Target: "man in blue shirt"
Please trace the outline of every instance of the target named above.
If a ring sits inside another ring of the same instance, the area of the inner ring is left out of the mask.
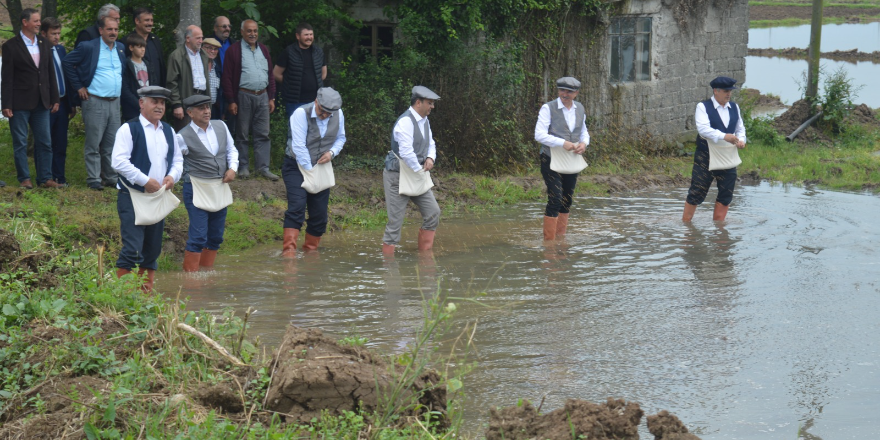
[[[118,21],[105,16],[99,23],[100,38],[82,43],[63,60],[64,73],[71,83],[71,93],[82,102],[81,106],[85,132],[84,154],[89,188],[100,191],[106,186],[116,186],[117,174],[111,164],[111,154],[115,139],[115,135],[121,124],[120,101],[123,67],[126,61],[123,45],[117,41],[118,33]]]

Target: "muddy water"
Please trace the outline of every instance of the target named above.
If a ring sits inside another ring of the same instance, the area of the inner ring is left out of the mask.
[[[805,83],[803,75],[809,66],[806,60],[791,60],[783,58],[772,58],[753,56],[746,56],[746,78],[745,87],[756,89],[765,94],[769,93],[779,96],[785,105],[790,105],[804,96],[800,85]],[[858,104],[864,103],[873,108],[880,107],[880,87],[870,87],[880,73],[880,65],[867,61],[853,63],[823,59],[820,64],[827,74],[835,72],[842,67],[855,87],[861,87],[854,102]],[[820,95],[824,90],[824,83],[820,80]]]
[[[843,51],[857,49],[862,52],[872,52],[880,50],[880,21],[871,23],[847,24],[826,24],[822,26],[822,33],[821,52],[827,52],[838,50]],[[799,26],[763,28],[754,28],[749,30],[749,48],[769,48],[773,49],[798,48],[806,49],[809,45],[811,25],[807,24]]]
[[[257,308],[252,331],[270,344],[277,343],[287,323],[321,327],[340,337],[356,331],[378,349],[392,352],[409,342],[420,323],[423,289],[433,289],[437,282],[457,296],[485,291],[486,308],[459,302],[460,320],[479,320],[477,336],[479,367],[467,380],[468,430],[481,433],[488,406],[514,404],[520,396],[538,401],[546,394],[545,408],[556,409],[569,396],[599,401],[615,395],[640,402],[648,414],[665,408],[677,414],[703,439],[872,439],[880,429],[876,403],[880,394],[880,352],[877,343],[880,309],[879,256],[876,222],[880,199],[875,196],[766,185],[740,186],[726,225],[713,224],[708,205],[701,207],[691,227],[679,222],[685,189],[609,198],[578,198],[565,245],[549,250],[539,241],[541,208],[536,204],[487,215],[446,219],[441,226],[433,263],[413,253],[416,225],[409,223],[403,250],[393,262],[384,262],[379,251],[379,231],[336,233],[325,238],[319,254],[301,256],[291,264],[278,258],[278,246],[264,247],[236,255],[220,254],[216,274],[194,280],[179,274],[162,274],[158,288],[170,293],[182,285],[192,307],[218,311],[224,307]]]

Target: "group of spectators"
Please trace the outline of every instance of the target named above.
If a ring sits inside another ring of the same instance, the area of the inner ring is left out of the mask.
[[[296,28],[296,41],[282,52],[274,65],[268,47],[258,42],[259,26],[253,19],[241,23],[241,42],[231,39],[232,26],[228,17],[218,16],[213,20],[213,35],[207,38],[199,26],[189,26],[184,33],[184,45],[166,55],[161,40],[153,33],[154,13],[150,8],[140,7],[133,10],[134,31],[119,39],[120,8],[108,3],[98,10],[96,24],[78,32],[73,51],[68,52],[60,42],[62,23],[55,17],[42,18],[37,10],[29,8],[21,12],[21,33],[2,44],[2,114],[9,119],[17,178],[21,188],[59,188],[68,186],[65,170],[69,121],[80,109],[85,129],[84,156],[88,187],[97,191],[117,185],[118,175],[111,165],[111,155],[117,130],[126,121],[137,118],[141,111],[138,90],[148,86],[159,86],[172,91],[164,118],[177,132],[191,122],[182,102],[192,95],[210,96],[212,119],[226,120],[240,154],[239,177],[248,178],[253,170],[256,175],[275,181],[280,178],[270,171],[269,115],[275,110],[276,83],[281,83],[281,94],[288,118],[297,107],[314,101],[327,73],[326,59],[322,50],[314,44],[314,30],[304,22]],[[36,179],[32,179],[27,158],[28,131],[33,132]],[[253,137],[254,167],[249,166],[249,140]]]

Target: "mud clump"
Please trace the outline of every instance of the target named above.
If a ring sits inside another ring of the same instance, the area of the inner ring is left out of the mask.
[[[196,391],[195,396],[203,406],[220,409],[227,413],[241,413],[244,409],[244,403],[238,394],[230,389],[228,384],[225,385],[219,384],[211,386],[206,384]]]
[[[649,432],[654,436],[654,440],[701,440],[696,435],[689,433],[687,427],[674,415],[664,410],[655,415],[647,417],[647,424]]]
[[[282,340],[271,385],[267,393],[267,409],[286,415],[287,422],[307,422],[314,418],[320,418],[323,409],[336,416],[345,411],[356,411],[373,412],[379,407],[379,400],[395,382],[397,374],[403,371],[402,367],[393,369],[382,360],[364,349],[357,347],[341,346],[334,340],[324,336],[320,330],[299,328],[291,325]],[[439,375],[433,371],[428,371],[419,377],[401,399],[418,398],[419,409],[417,413],[411,408],[400,416],[417,416],[430,411],[439,414],[437,421],[442,424],[446,423],[446,390]]]
[[[744,88],[740,92],[740,97],[741,99],[753,102],[753,105],[757,107],[780,108],[785,108],[784,104],[780,99],[780,98],[774,95],[765,95],[755,89]]]
[[[576,399],[569,399],[565,404],[564,408],[542,415],[527,401],[520,405],[490,411],[489,427],[486,433],[486,440],[570,439],[575,438],[588,438],[592,440],[635,440],[639,438],[638,429],[643,413],[638,403],[609,398],[605,403],[598,404]]]
[[[37,387],[9,402],[2,409],[4,413],[0,415],[0,438],[43,439],[57,439],[83,428],[84,420],[80,415],[82,405],[94,406],[99,396],[109,394],[111,387],[110,381],[90,376],[83,376],[49,381]],[[45,412],[31,417],[25,417],[33,411],[26,407],[26,399],[39,394],[45,405]]]
[[[9,267],[19,256],[21,252],[21,249],[19,244],[12,233],[8,231],[0,229],[0,269]]]

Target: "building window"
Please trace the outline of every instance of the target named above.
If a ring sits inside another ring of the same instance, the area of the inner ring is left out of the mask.
[[[394,28],[392,24],[383,23],[381,24],[371,24],[365,23],[360,30],[359,49],[361,61],[365,60],[367,56],[371,56],[379,58],[392,55]]]
[[[652,19],[648,17],[613,17],[610,29],[611,48],[610,55],[610,82],[618,83],[650,80],[651,65],[650,61],[651,45]]]

